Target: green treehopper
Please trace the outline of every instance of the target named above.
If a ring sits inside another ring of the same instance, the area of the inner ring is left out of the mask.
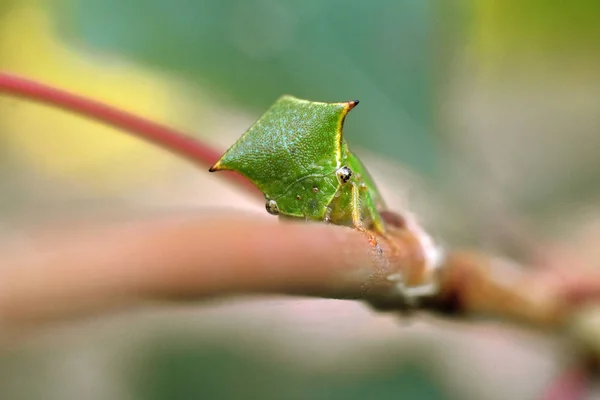
[[[377,243],[372,232],[383,235],[385,231],[385,224],[379,212],[385,206],[373,180],[360,160],[349,150],[342,131],[346,115],[357,105],[358,101],[331,103],[307,101],[286,95],[278,99],[248,130],[244,135],[227,150],[218,162],[211,167],[209,171],[230,170],[235,171],[246,177],[265,195],[267,211],[271,214],[286,217],[317,221],[352,227],[368,235],[373,246]]]

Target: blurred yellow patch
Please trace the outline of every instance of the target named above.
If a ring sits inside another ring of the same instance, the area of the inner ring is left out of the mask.
[[[597,75],[596,71],[599,59],[598,40],[600,33],[600,2],[593,0],[575,0],[562,2],[510,0],[471,0],[469,4],[472,17],[471,48],[479,64],[487,69],[503,70],[517,63],[523,64],[533,69],[552,69],[553,73],[564,73],[568,71],[575,75]]]
[[[40,173],[50,174],[56,178],[66,178],[114,188],[129,184],[133,181],[151,180],[171,158],[159,150],[117,130],[56,109],[0,96],[0,140],[10,153]],[[169,86],[160,77],[134,67],[103,58],[96,58],[69,48],[56,37],[46,13],[36,2],[22,2],[0,18],[0,68],[94,98],[158,121],[167,121],[173,110],[169,108]]]

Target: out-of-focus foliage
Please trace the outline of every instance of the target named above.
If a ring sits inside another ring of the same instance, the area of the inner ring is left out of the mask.
[[[600,27],[599,19],[600,5],[597,0],[577,0],[551,3],[543,0],[488,0],[472,2],[476,18],[473,25],[472,37],[476,48],[487,61],[487,67],[503,68],[516,55],[521,56],[526,55],[530,62],[536,59],[540,61],[548,60],[548,56],[556,61],[568,55],[583,53],[586,58],[598,58],[600,54],[589,50],[599,49]],[[513,54],[508,59],[506,54]]]
[[[600,90],[600,3],[592,0],[561,2],[502,0],[440,2],[446,18],[441,18],[439,26],[444,35],[440,36],[438,46],[441,51],[440,85],[437,89],[438,116],[445,141],[444,152],[451,160],[448,181],[464,206],[473,242],[480,246],[485,237],[498,239],[495,250],[506,252],[505,240],[519,242],[525,237],[559,236],[586,218],[586,210],[597,207],[600,194],[596,183],[600,177],[600,164],[597,150],[600,145],[600,101],[597,94]]]
[[[168,157],[161,157],[162,152],[114,129],[47,107],[9,98],[0,98],[0,141],[7,156],[40,173],[46,174],[53,179],[70,179],[112,189],[120,190],[146,175],[147,179],[151,179],[164,170]],[[42,0],[25,0],[9,4],[2,3],[2,9],[9,11],[0,15],[0,70],[6,70],[82,94],[160,121],[168,120],[176,113],[169,98],[172,89],[160,76],[121,61],[97,58],[90,54],[82,54],[58,41],[48,10],[52,8]],[[135,170],[134,174],[123,173],[126,169]]]
[[[4,0],[0,2],[0,17],[9,10],[11,9],[15,0]]]
[[[391,156],[425,173],[434,172],[436,162],[431,111],[431,77],[432,3],[419,0],[388,1],[378,0],[367,2],[356,0],[317,1],[269,0],[250,1],[240,0],[178,0],[168,1],[156,0],[106,1],[80,0],[67,2],[65,8],[55,8],[63,36],[68,43],[77,44],[176,72],[212,91],[216,99],[227,99],[260,114],[281,95],[286,93],[313,100],[334,101],[361,99],[360,110],[353,113],[345,131],[351,142]]]
[[[361,106],[349,116],[345,131],[350,142],[408,165],[423,175],[441,172],[464,210],[459,223],[477,245],[511,225],[518,225],[527,215],[544,234],[545,220],[571,221],[579,204],[597,208],[600,135],[599,1],[591,0],[552,2],[541,0],[376,1],[207,0],[0,0],[0,68],[32,77],[150,117],[207,136],[224,132],[238,136],[248,126],[247,115],[259,116],[279,95],[286,93],[317,100],[361,100]],[[29,398],[65,398],[63,391],[81,394],[94,385],[87,374],[115,372],[97,386],[107,390],[126,390],[132,382],[139,398],[183,398],[209,393],[218,399],[240,390],[266,399],[276,389],[282,396],[297,391],[307,398],[444,398],[433,368],[445,361],[409,368],[400,362],[386,365],[381,351],[370,361],[381,368],[355,375],[299,372],[292,356],[285,365],[275,364],[254,347],[251,355],[222,344],[196,342],[184,347],[176,340],[140,348],[127,346],[114,363],[121,366],[136,357],[126,378],[97,356],[86,360],[82,349],[95,344],[79,344],[66,359],[66,349],[58,349],[52,360],[69,361],[68,369],[57,369],[59,362],[43,364],[35,358],[3,357],[0,394],[17,393]],[[57,111],[0,96],[0,211],[12,215],[6,199],[21,204],[35,197],[43,209],[52,195],[62,202],[72,199],[64,180],[85,185],[86,194],[109,181],[116,199],[138,179],[157,180],[171,157],[121,133]],[[445,373],[452,371],[458,387],[481,390],[473,398],[532,398],[538,384],[545,379],[555,359],[514,339],[514,355],[499,345],[509,333],[486,332],[499,340],[474,347],[472,337],[448,343],[450,327],[444,326],[427,345],[439,343],[450,349],[461,340],[476,351],[463,351],[471,372],[463,372],[461,354],[447,360]],[[316,328],[339,335],[339,312],[332,314],[330,327],[314,320],[323,308],[302,310],[302,299],[296,307],[288,307],[266,332],[275,336],[294,319],[298,337]],[[208,198],[210,206],[239,206],[239,201],[206,184],[210,178],[193,169],[197,182],[179,170],[174,174],[183,179],[156,191],[163,194],[178,185],[198,187],[192,204]],[[228,330],[244,336],[248,325],[263,325],[251,312],[228,319]],[[208,123],[206,99],[227,111]],[[202,99],[197,104],[170,80],[174,77]],[[393,325],[386,334],[399,337],[413,326]],[[527,351],[537,354],[544,362],[524,364]],[[520,387],[502,384],[490,390],[490,382],[504,382],[519,378]],[[186,315],[180,319],[211,325],[198,315]],[[451,214],[448,197],[442,196],[441,214]],[[289,347],[304,349],[302,340],[290,340]],[[132,328],[136,337],[148,326],[137,324]],[[135,196],[141,201],[151,197],[140,191]],[[458,235],[448,235],[443,239],[452,242]],[[399,177],[390,172],[388,183]]]
[[[296,399],[361,400],[365,399],[392,400],[400,397],[408,399],[449,399],[437,382],[430,378],[430,374],[423,365],[399,360],[382,371],[355,374],[350,372],[311,372],[294,365],[294,359],[287,362],[258,358],[254,355],[238,351],[232,352],[230,347],[219,344],[213,346],[173,345],[172,341],[154,347],[140,361],[140,368],[136,369],[132,378],[139,399],[160,400],[202,398],[211,399]]]

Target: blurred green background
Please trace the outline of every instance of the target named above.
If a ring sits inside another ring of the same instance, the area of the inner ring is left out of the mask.
[[[112,1],[77,1],[57,15],[58,30],[66,40],[104,54],[118,55],[176,74],[203,87],[214,101],[227,101],[259,115],[283,93],[291,93],[302,98],[329,100],[360,99],[362,111],[355,116],[345,132],[352,142],[384,153],[431,173],[435,166],[431,111],[432,25],[432,3],[415,0],[393,2],[378,0],[367,3],[355,1],[250,1],[236,0],[214,1]]]
[[[448,244],[469,245],[526,259],[531,241],[557,237],[579,247],[597,265],[593,232],[597,232],[600,159],[600,3],[593,1],[549,2],[538,0],[377,1],[207,0],[0,0],[0,68],[80,93],[182,129],[221,148],[227,147],[282,93],[323,101],[359,99],[362,104],[347,119],[345,133],[350,143],[365,158],[393,209],[409,206]],[[352,303],[296,299],[281,303],[263,300],[233,301],[222,309],[208,305],[135,323],[130,319],[84,324],[69,334],[7,353],[0,361],[0,398],[97,398],[128,399],[240,398],[355,399],[533,398],[557,366],[556,353],[531,347],[529,340],[503,330],[470,330],[433,324],[404,326]],[[225,206],[258,210],[255,204],[222,182],[155,148],[108,128],[55,110],[0,96],[0,209],[3,235],[14,234],[13,224],[54,216],[129,214],[161,208]],[[210,330],[224,341],[189,335]],[[149,340],[146,331],[162,330]],[[301,357],[290,348],[315,357]]]

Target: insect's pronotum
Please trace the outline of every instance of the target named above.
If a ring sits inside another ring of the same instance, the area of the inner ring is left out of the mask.
[[[376,243],[371,231],[380,234],[385,233],[385,225],[378,211],[385,206],[371,177],[359,159],[351,153],[343,136],[343,124],[346,116],[359,102],[355,101],[335,103],[313,102],[284,95],[235,143],[228,149],[217,163],[211,167],[209,171],[230,170],[236,171],[246,177],[264,193],[266,201],[266,209],[270,214],[288,217],[327,222],[338,225],[350,226],[367,234]]]

